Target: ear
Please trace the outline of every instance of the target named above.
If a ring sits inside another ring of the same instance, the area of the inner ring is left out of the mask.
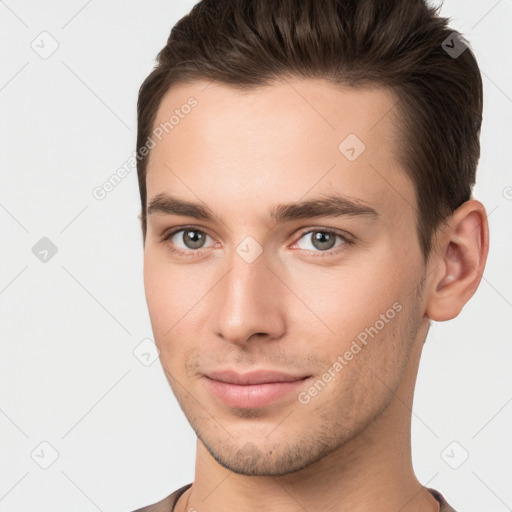
[[[486,210],[480,201],[471,199],[460,206],[447,220],[447,226],[443,226],[438,234],[433,256],[429,264],[432,268],[432,274],[434,278],[430,280],[425,312],[426,316],[435,321],[444,321],[452,319],[458,315],[463,307],[476,291],[480,283],[485,266],[489,248],[489,234]]]

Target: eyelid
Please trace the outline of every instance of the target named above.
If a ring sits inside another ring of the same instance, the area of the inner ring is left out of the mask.
[[[355,241],[355,237],[347,232],[339,229],[325,226],[315,226],[309,227],[304,229],[304,230],[299,232],[298,239],[302,238],[306,234],[314,232],[322,232],[331,233],[341,237],[346,243],[352,243]]]

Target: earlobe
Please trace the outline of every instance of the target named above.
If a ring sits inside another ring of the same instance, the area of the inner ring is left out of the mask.
[[[488,237],[488,223],[484,206],[478,200],[471,200],[466,202],[457,209],[448,220],[448,225],[440,237],[435,260],[431,263],[438,267],[438,271],[433,273],[435,277],[431,284],[431,290],[426,306],[426,315],[431,319],[437,321],[445,321],[456,317],[476,291],[480,283],[487,258],[489,242]]]

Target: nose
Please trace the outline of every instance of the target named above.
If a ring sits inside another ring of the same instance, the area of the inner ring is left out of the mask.
[[[215,311],[215,325],[216,335],[233,344],[245,345],[253,336],[268,339],[276,339],[282,337],[286,328],[286,299],[285,288],[270,267],[267,259],[263,253],[254,261],[248,262],[235,253],[233,255],[231,268],[215,289],[216,296],[214,297]]]

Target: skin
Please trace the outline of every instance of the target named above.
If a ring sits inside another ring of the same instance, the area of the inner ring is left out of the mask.
[[[416,201],[413,185],[399,164],[393,146],[395,134],[392,111],[396,98],[385,89],[341,89],[320,79],[282,80],[272,85],[243,93],[224,85],[197,81],[171,87],[160,106],[154,126],[163,122],[193,94],[199,103],[150,153],[147,178],[148,204],[160,192],[208,206],[221,220],[213,222],[160,213],[149,214],[144,252],[144,281],[150,317],[163,368],[177,400],[198,437],[194,484],[177,503],[176,510],[270,511],[325,510],[438,511],[438,503],[417,480],[412,469],[410,441],[411,410],[418,363],[431,320],[442,321],[456,317],[478,287],[488,251],[488,229],[484,205],[473,199],[460,206],[435,233],[432,256],[424,263],[416,230]],[[263,368],[312,377],[297,391],[261,409],[231,409],[209,392],[203,373],[228,366],[240,372]],[[276,224],[267,213],[277,204],[309,200],[334,191],[371,206],[379,217],[342,216],[296,219]],[[353,340],[396,303],[403,307],[308,404],[299,403],[297,393],[308,390],[350,347]],[[208,235],[201,250],[185,245],[182,232],[163,242],[170,229],[190,225]],[[336,236],[336,247],[326,251],[313,244],[311,231],[334,230],[350,234],[352,245]],[[349,162],[337,147],[352,132],[367,146],[357,159]],[[261,246],[262,253],[250,264],[236,253],[236,248],[249,235]],[[180,248],[192,256],[176,254],[170,248]]]

